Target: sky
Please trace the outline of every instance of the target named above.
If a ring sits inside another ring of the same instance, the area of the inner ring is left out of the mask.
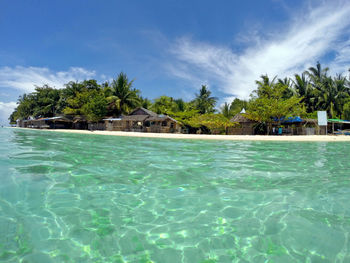
[[[134,79],[134,87],[142,91],[142,96],[151,99],[164,95],[191,101],[202,85],[207,85],[214,96],[219,97],[219,104],[232,101],[235,97],[246,99],[256,87],[255,82],[263,74],[278,78],[290,77],[307,69],[320,61],[322,65],[329,67],[332,74],[340,73],[349,74],[350,63],[350,1],[336,0],[289,0],[250,0],[244,1],[222,0],[218,1],[200,0],[103,0],[41,0],[12,1],[0,0],[0,125],[8,123],[8,117],[16,106],[16,101],[20,95],[34,91],[35,87],[47,84],[56,88],[61,88],[70,81],[81,81],[87,79],[95,79],[100,82],[111,81],[121,72],[126,73],[130,79]]]

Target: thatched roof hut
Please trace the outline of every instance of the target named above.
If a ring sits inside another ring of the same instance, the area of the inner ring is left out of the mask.
[[[233,118],[232,117],[230,121],[233,122],[243,123],[247,123],[254,122],[255,124],[255,121],[249,119],[240,113],[236,114]]]
[[[175,132],[179,132],[180,128],[179,123],[174,119],[166,115],[160,115],[147,109],[141,107],[132,111],[129,115],[118,118],[114,118],[104,119],[105,121],[107,130],[122,131],[152,132],[159,132],[164,133]]]
[[[257,122],[248,118],[241,113],[237,113],[230,121],[232,122],[239,123],[239,126],[237,127],[229,127],[227,133],[227,134],[236,135],[254,135],[254,126]]]

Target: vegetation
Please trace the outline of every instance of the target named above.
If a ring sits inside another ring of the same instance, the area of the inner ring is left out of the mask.
[[[166,114],[174,118],[178,121],[192,133],[196,132],[209,133],[225,133],[227,128],[236,125],[229,121],[233,116],[245,109],[246,117],[258,121],[260,125],[265,125],[274,119],[278,121],[282,118],[291,116],[316,117],[316,111],[325,110],[330,118],[350,119],[350,86],[349,79],[342,75],[330,76],[328,68],[322,68],[319,62],[316,67],[312,67],[300,74],[295,74],[293,78],[271,79],[265,74],[256,82],[257,88],[251,93],[249,101],[236,98],[231,102],[226,102],[217,110],[218,99],[214,97],[207,86],[203,85],[192,101],[185,101],[180,98],[175,98],[163,95],[152,101],[142,96],[140,90],[133,87],[134,81],[128,79],[127,75],[122,72],[110,83],[98,84],[96,80],[87,80],[80,82],[70,82],[66,84],[64,89],[55,89],[47,85],[36,87],[34,92],[20,96],[18,100],[18,106],[8,119],[13,123],[18,119],[26,119],[30,117],[49,117],[61,114],[72,115],[82,115],[92,122],[96,122],[107,116],[118,116],[127,114],[136,107],[143,107],[151,110],[159,114]]]
[[[304,114],[304,110],[303,106],[300,102],[302,98],[296,95],[289,95],[289,87],[284,83],[279,82],[275,83],[274,80],[270,82],[267,76],[262,76],[263,81],[257,81],[258,87],[251,95],[251,100],[249,104],[249,113],[247,114],[250,118],[259,122],[268,122],[275,118],[275,119],[279,120],[284,117],[299,116]]]

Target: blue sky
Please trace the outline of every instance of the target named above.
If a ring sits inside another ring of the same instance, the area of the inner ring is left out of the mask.
[[[56,0],[44,1],[36,0],[20,1],[14,0],[8,1],[0,0],[0,123],[6,123],[8,116],[15,106],[19,95],[33,91],[35,85],[48,84],[57,88],[62,88],[64,84],[71,80],[96,79],[100,82],[114,78],[122,71],[135,80],[134,87],[141,90],[143,96],[153,99],[161,95],[168,95],[177,98],[192,99],[202,84],[208,85],[214,95],[220,98],[220,103],[231,100],[235,97],[246,98],[255,87],[254,81],[264,74],[281,77],[290,76],[297,72],[301,72],[319,61],[330,68],[333,73],[348,72],[350,56],[350,5],[348,1],[335,0],[323,1],[294,1],[273,0],[239,1],[224,0],[216,1],[200,0],[196,1],[168,0],[128,1]]]

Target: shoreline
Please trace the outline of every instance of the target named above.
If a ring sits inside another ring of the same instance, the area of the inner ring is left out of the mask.
[[[218,140],[241,141],[279,141],[312,142],[350,142],[350,136],[342,135],[310,135],[306,136],[302,135],[294,136],[283,136],[261,135],[217,135],[195,134],[184,134],[162,133],[150,133],[134,132],[112,131],[100,131],[96,130],[92,131],[88,130],[54,129],[37,129],[29,128],[11,127],[15,129],[28,130],[44,131],[51,132],[58,132],[78,134],[85,134],[117,136],[128,137],[150,138],[171,139],[183,139],[206,140]]]

